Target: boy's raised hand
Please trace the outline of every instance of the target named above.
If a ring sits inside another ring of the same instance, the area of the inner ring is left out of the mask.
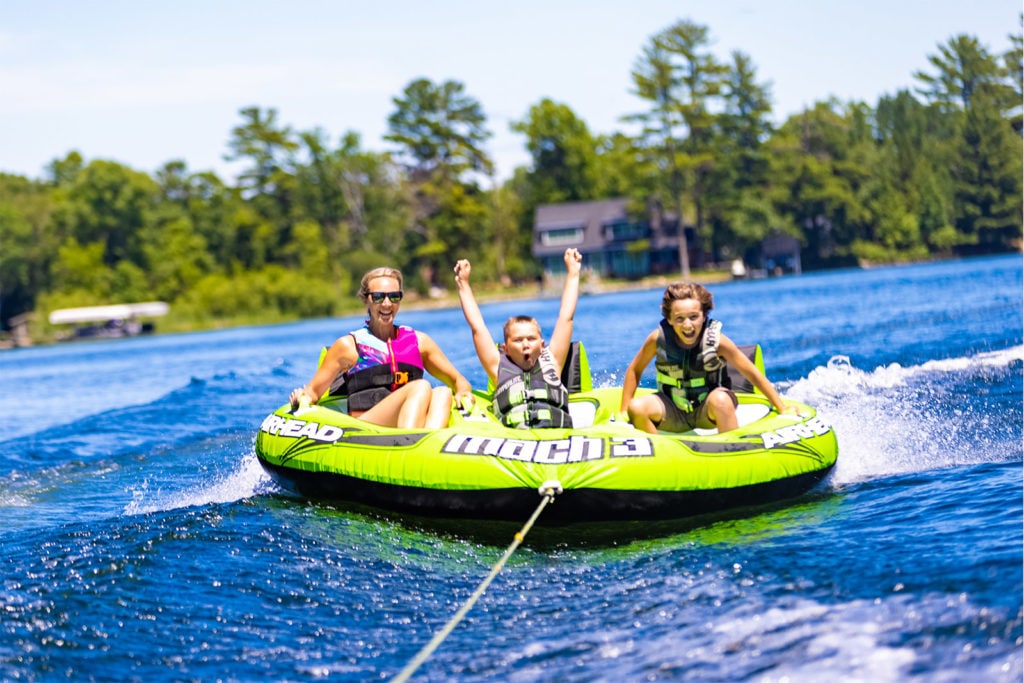
[[[569,275],[578,275],[581,269],[582,257],[581,253],[576,248],[568,248],[564,253],[564,261]]]
[[[459,259],[454,267],[455,278],[456,282],[469,282],[471,271],[471,265],[468,259]]]

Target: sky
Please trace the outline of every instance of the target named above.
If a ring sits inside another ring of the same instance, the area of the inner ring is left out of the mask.
[[[110,159],[150,174],[171,160],[183,160],[190,172],[212,171],[233,183],[240,166],[225,160],[232,128],[243,122],[238,111],[251,106],[277,110],[278,122],[300,132],[320,128],[334,146],[348,130],[360,133],[364,149],[381,152],[392,148],[383,138],[394,103],[413,79],[457,80],[482,107],[493,135],[485,144],[501,180],[529,161],[523,136],[508,129],[544,97],[569,106],[594,134],[633,132],[621,117],[648,108],[632,91],[631,70],[650,38],[683,18],[708,27],[711,52],[723,62],[736,50],[751,58],[759,82],[770,86],[776,123],[828,97],[876,104],[879,97],[915,87],[914,71],[934,72],[927,60],[956,34],[972,35],[994,55],[1011,48],[1009,35],[1020,32],[1021,0],[515,0],[504,2],[465,0],[355,2],[351,0],[178,0],[169,3],[144,0],[0,0],[0,172],[42,179],[49,164],[76,149],[87,160]]]

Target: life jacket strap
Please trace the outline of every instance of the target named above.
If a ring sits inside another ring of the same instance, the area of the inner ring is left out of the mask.
[[[656,378],[658,383],[669,387],[684,389],[689,389],[703,387],[707,384],[705,377],[696,377],[686,380],[659,372],[656,372]]]

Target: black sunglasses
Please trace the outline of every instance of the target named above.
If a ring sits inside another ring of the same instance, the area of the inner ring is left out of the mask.
[[[369,297],[372,302],[376,304],[379,304],[383,302],[385,298],[389,299],[392,303],[397,303],[401,301],[403,297],[403,291],[393,291],[391,292],[369,292]]]

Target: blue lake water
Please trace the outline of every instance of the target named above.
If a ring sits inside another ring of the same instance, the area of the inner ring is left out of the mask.
[[[768,375],[786,396],[814,405],[837,432],[841,452],[834,472],[810,494],[781,505],[696,520],[684,529],[613,544],[532,544],[529,535],[474,608],[416,673],[414,681],[602,681],[677,680],[742,681],[1020,681],[1022,677],[1022,391],[1022,259],[1015,256],[827,273],[714,285],[715,312],[732,340],[763,344]],[[19,349],[0,355],[0,680],[388,680],[399,672],[470,596],[504,551],[504,546],[417,526],[409,521],[298,500],[280,492],[258,466],[251,444],[261,420],[313,372],[319,348],[361,322],[355,317],[263,327]],[[657,324],[660,289],[581,297],[575,335],[586,343],[596,385],[614,386],[645,335]],[[459,310],[406,310],[398,320],[430,333],[476,387],[486,385]],[[549,299],[483,306],[495,337],[508,314],[530,312],[550,332],[559,302]]]

